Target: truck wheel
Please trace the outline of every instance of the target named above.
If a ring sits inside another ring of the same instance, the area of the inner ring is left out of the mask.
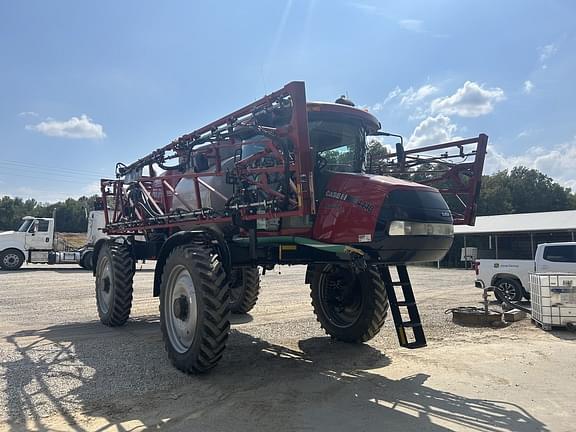
[[[230,309],[232,313],[239,314],[244,314],[250,311],[255,305],[258,298],[260,287],[260,280],[258,268],[238,268],[232,270],[232,273],[230,277]]]
[[[23,264],[25,260],[25,256],[20,250],[16,249],[8,249],[0,252],[0,268],[3,270],[16,270],[20,268]]]
[[[128,246],[110,241],[103,245],[99,253],[96,268],[96,296],[98,312],[101,322],[106,325],[112,327],[122,326],[129,318],[131,307],[133,291],[133,278],[135,271],[135,263],[132,257]]]
[[[507,278],[503,278],[505,279],[500,279],[496,282],[494,292],[496,298],[498,302],[503,302],[503,297],[510,301],[515,302],[521,300],[523,296],[523,292],[522,287],[518,281],[513,279]]]
[[[190,244],[174,248],[168,257],[162,273],[160,300],[160,323],[166,350],[171,361],[176,368],[187,373],[203,373],[216,366],[224,351],[230,327],[229,296],[229,287],[226,280],[226,275],[219,257],[211,248],[203,245]]]
[[[92,270],[92,259],[93,253],[94,252],[91,251],[87,252],[81,257],[79,265],[83,268],[87,270]]]
[[[364,342],[373,338],[380,330],[384,323],[389,306],[385,286],[376,267],[372,266],[358,275],[349,267],[329,264],[324,266],[318,266],[313,275],[311,286],[312,305],[318,320],[325,331],[334,338],[346,342]]]

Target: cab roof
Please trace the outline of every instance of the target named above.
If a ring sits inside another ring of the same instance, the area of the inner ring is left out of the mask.
[[[356,118],[364,123],[371,132],[375,132],[381,128],[381,124],[376,117],[367,111],[347,105],[335,103],[321,102],[307,102],[307,109],[308,113],[317,112],[334,113]]]

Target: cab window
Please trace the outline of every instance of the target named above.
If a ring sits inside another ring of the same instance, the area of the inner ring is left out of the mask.
[[[49,228],[49,221],[45,220],[39,220],[38,223],[37,228],[37,232],[48,232]]]
[[[18,232],[28,232],[29,229],[32,224],[33,220],[31,219],[26,219],[28,220],[24,220],[24,221],[18,229]]]
[[[365,141],[366,138],[365,131],[360,122],[349,120],[322,118],[315,118],[311,116],[309,120],[309,131],[310,143],[316,154],[317,161],[316,162],[317,167],[324,168],[332,171],[347,172],[362,172],[364,165],[364,161],[366,148]]]

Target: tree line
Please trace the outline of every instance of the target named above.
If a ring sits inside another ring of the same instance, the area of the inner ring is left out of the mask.
[[[561,186],[550,177],[536,170],[523,167],[516,167],[510,170],[504,170],[491,175],[483,175],[480,197],[478,204],[478,215],[510,214],[568,210],[576,209],[576,195],[568,188]],[[56,231],[61,232],[85,232],[87,228],[87,222],[86,213],[93,209],[97,195],[89,197],[81,197],[77,199],[69,198],[64,201],[51,204],[41,203],[33,199],[12,198],[7,195],[0,199],[0,231],[16,229],[21,223],[23,216],[50,217],[56,216]]]

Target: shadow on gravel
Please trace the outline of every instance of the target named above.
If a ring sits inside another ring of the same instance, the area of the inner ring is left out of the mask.
[[[429,375],[421,374],[395,379],[385,377],[390,358],[368,345],[352,345],[335,342],[327,337],[305,339],[291,348],[270,343],[240,331],[232,330],[225,356],[217,369],[204,376],[187,376],[175,370],[168,362],[163,349],[157,319],[134,320],[122,329],[108,329],[97,323],[55,326],[40,330],[19,332],[6,338],[17,353],[16,360],[4,362],[1,367],[6,393],[10,430],[23,430],[26,423],[37,430],[51,430],[45,415],[57,416],[62,419],[62,430],[130,430],[137,424],[153,430],[277,430],[380,431],[384,430],[423,431],[473,430],[478,431],[545,431],[550,430],[520,406],[502,401],[475,399],[436,389],[426,384]],[[104,426],[82,427],[75,422],[78,413],[98,417]]]

